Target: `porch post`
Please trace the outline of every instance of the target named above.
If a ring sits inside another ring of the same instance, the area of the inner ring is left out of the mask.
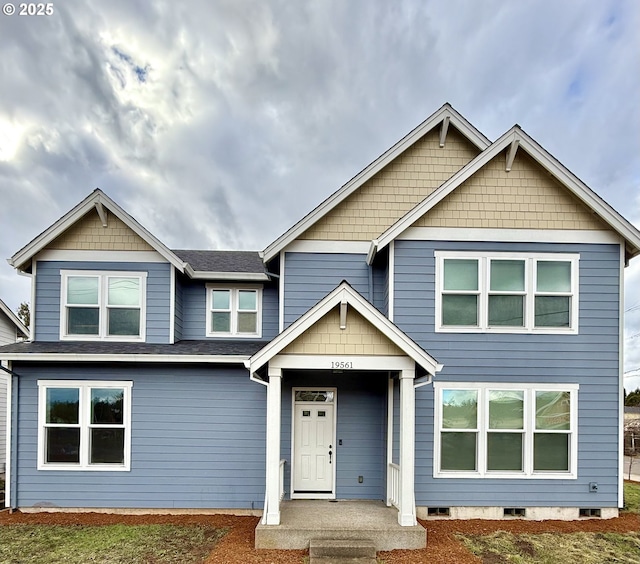
[[[281,405],[281,383],[282,369],[269,366],[268,370],[269,382],[267,394],[266,450],[266,491],[263,523],[267,525],[280,525],[280,482],[279,478],[280,464]]]
[[[398,521],[401,526],[413,526],[417,524],[416,518],[414,485],[415,471],[415,394],[414,386],[415,367],[401,370],[400,380],[400,488]]]

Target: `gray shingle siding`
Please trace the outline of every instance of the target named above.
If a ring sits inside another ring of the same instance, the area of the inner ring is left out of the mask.
[[[434,396],[432,386],[417,389],[416,480],[416,502],[420,505],[440,506],[471,505],[593,506],[617,507],[619,370],[618,361],[619,331],[619,245],[558,244],[466,243],[395,241],[395,281],[394,322],[442,363],[445,369],[436,376],[439,381],[486,382],[579,383],[579,448],[578,478],[574,480],[433,479]],[[579,335],[478,334],[435,333],[435,250],[446,250],[580,253]],[[588,482],[599,482],[598,494],[588,493]]]

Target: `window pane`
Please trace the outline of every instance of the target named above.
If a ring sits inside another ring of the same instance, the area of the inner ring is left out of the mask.
[[[535,327],[570,327],[570,297],[552,296],[536,296],[535,301]]]
[[[441,434],[441,470],[476,471],[476,433],[462,432],[445,432]]]
[[[238,293],[239,302],[238,309],[243,310],[257,310],[257,292],[252,290],[253,291],[246,291],[240,290]]]
[[[522,433],[487,433],[487,470],[522,471],[523,467],[522,459],[523,437]]]
[[[570,430],[570,392],[541,391],[536,393],[536,430]]]
[[[444,290],[478,291],[478,260],[474,259],[444,259]]]
[[[230,312],[213,312],[212,315],[212,332],[230,332]]]
[[[120,388],[91,388],[91,424],[123,424],[123,406],[124,390]]]
[[[98,304],[98,277],[91,277],[71,276],[67,278],[67,304],[96,305]]]
[[[46,462],[59,463],[79,463],[80,435],[80,428],[45,428],[46,454]]]
[[[523,429],[524,413],[524,391],[500,390],[493,390],[488,392],[489,400],[489,429],[509,429],[514,430]]]
[[[140,305],[140,282],[139,278],[109,278],[108,295],[108,305]]]
[[[212,293],[212,309],[217,310],[230,310],[230,291],[226,290],[213,290]]]
[[[537,261],[537,283],[536,288],[538,292],[571,292],[571,263],[567,261]]]
[[[448,326],[477,326],[478,322],[478,316],[477,295],[442,295],[442,324]]]
[[[488,322],[490,326],[518,326],[520,327],[524,325],[524,296],[518,295],[489,295],[489,315]]]
[[[534,471],[569,471],[569,435],[564,433],[557,434],[543,433],[536,433],[534,436]]]
[[[46,423],[61,424],[75,424],[79,423],[79,388],[46,388]]]
[[[238,314],[238,333],[256,333],[257,315],[256,313],[240,312]]]
[[[477,428],[477,390],[443,390],[442,395],[442,427],[446,429],[473,429]]]
[[[327,402],[334,402],[334,391],[303,390],[299,390],[295,392],[295,401],[304,401]]]
[[[97,335],[99,330],[99,310],[96,308],[91,308],[71,307],[67,309],[67,334],[72,335]]]
[[[136,336],[140,334],[140,309],[118,308],[117,309],[108,309],[108,335],[123,335]]]
[[[525,263],[521,260],[491,260],[490,287],[490,291],[524,291],[525,271]]]
[[[111,463],[120,464],[124,463],[124,429],[111,429],[91,428],[90,463],[94,464],[99,463]]]

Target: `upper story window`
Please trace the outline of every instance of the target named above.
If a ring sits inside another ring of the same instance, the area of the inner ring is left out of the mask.
[[[132,382],[60,380],[50,381],[38,381],[39,397],[38,470],[94,470],[125,471],[130,469],[131,421],[131,394]]]
[[[526,254],[498,253],[490,255],[483,255],[478,253],[436,252],[437,273],[436,282],[436,330],[454,332],[513,332],[578,333],[578,255],[554,254]]]
[[[61,339],[86,340],[106,339],[120,341],[136,341],[145,339],[145,313],[146,273],[128,272],[61,271],[62,280],[61,291]]]
[[[207,328],[206,335],[213,337],[225,336],[242,337],[261,337],[261,311],[262,289],[258,287],[232,287],[207,284]]]
[[[574,384],[555,384],[435,383],[436,398],[435,477],[540,478],[577,478],[577,414],[578,386]]]

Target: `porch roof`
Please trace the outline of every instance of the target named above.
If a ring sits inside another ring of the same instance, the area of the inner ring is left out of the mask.
[[[405,354],[430,375],[434,375],[442,369],[442,365],[380,312],[347,282],[344,281],[268,344],[254,354],[244,363],[250,372],[252,377],[272,359],[331,311],[338,306],[351,307]]]

